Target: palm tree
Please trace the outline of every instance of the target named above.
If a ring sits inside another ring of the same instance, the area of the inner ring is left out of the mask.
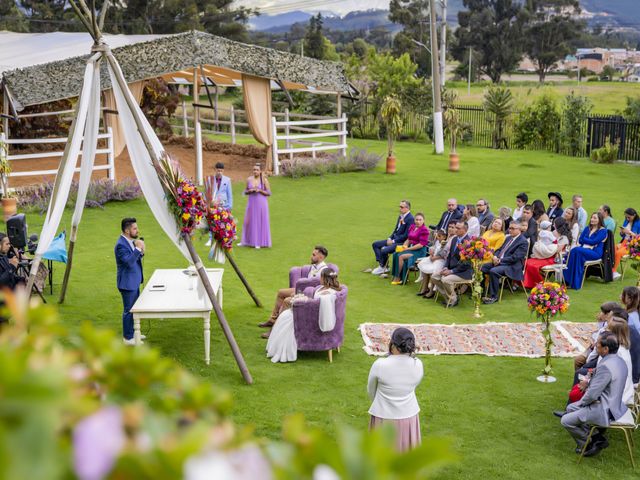
[[[485,92],[483,106],[489,118],[489,122],[493,124],[492,140],[493,148],[499,149],[503,147],[507,149],[507,141],[505,135],[505,127],[509,116],[511,115],[513,106],[513,99],[511,91],[507,88],[496,86],[492,86]]]

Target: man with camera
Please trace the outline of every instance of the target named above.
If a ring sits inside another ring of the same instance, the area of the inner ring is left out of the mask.
[[[8,255],[12,248],[9,238],[6,234],[0,232],[0,288],[8,288],[12,290],[20,283],[24,283],[24,278],[18,275],[17,271],[19,263],[17,256],[13,255],[10,259]]]
[[[143,281],[142,257],[145,252],[145,245],[142,238],[138,238],[139,233],[136,218],[124,218],[121,222],[122,233],[115,246],[115,254],[117,266],[117,287],[121,294],[123,302],[123,342],[127,345],[135,345],[134,333],[133,316],[130,311],[139,296],[139,288]]]

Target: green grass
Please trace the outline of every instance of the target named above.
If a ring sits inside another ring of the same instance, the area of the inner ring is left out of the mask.
[[[623,82],[590,82],[564,81],[541,85],[535,82],[510,82],[506,85],[511,90],[518,108],[528,105],[545,93],[549,94],[561,103],[564,97],[572,92],[578,95],[583,95],[589,98],[594,106],[593,112],[600,114],[614,114],[624,109],[626,105],[626,97],[640,97],[640,84]],[[461,82],[452,82],[450,88],[459,94],[459,103],[477,105],[482,104],[484,92],[488,89],[488,84],[472,84],[470,95],[466,83]]]
[[[232,391],[235,398],[234,418],[238,423],[254,425],[257,434],[277,439],[284,415],[301,411],[311,423],[333,432],[337,423],[367,429],[369,401],[366,394],[367,373],[374,358],[365,355],[357,328],[361,322],[472,323],[471,302],[465,297],[458,308],[446,310],[433,302],[417,298],[415,284],[394,288],[386,281],[359,271],[374,264],[370,242],[387,236],[393,227],[399,199],[411,199],[414,212],[425,211],[429,224],[437,220],[449,196],[455,195],[466,204],[486,195],[493,208],[514,204],[515,193],[525,190],[533,200],[552,190],[584,194],[585,209],[592,212],[602,201],[610,204],[618,220],[623,209],[636,202],[639,170],[630,164],[596,165],[585,160],[541,152],[500,151],[472,148],[461,149],[461,172],[454,174],[447,171],[447,157],[431,155],[431,145],[401,142],[397,147],[398,175],[385,176],[382,165],[376,171],[299,179],[273,178],[270,202],[273,249],[234,249],[237,261],[266,308],[257,309],[230,268],[224,275],[224,310],[254,378],[254,386],[245,386],[219,328],[213,320],[212,365],[204,365],[201,322],[192,319],[142,322],[149,343],[193,372]],[[611,448],[577,466],[573,442],[550,412],[564,405],[571,380],[572,360],[553,359],[559,382],[545,386],[535,381],[544,360],[474,356],[422,356],[426,375],[417,393],[422,410],[421,419],[424,434],[452,437],[461,462],[442,471],[441,479],[558,479],[633,478],[620,432],[611,433]],[[330,365],[325,354],[301,353],[296,363],[275,365],[266,359],[258,323],[267,318],[277,289],[287,284],[289,266],[307,263],[313,245],[324,244],[331,251],[328,260],[341,266],[341,281],[350,287],[343,349]],[[156,268],[180,268],[186,265],[155,222],[143,200],[133,202],[108,204],[104,210],[88,209],[81,224],[67,302],[59,309],[64,324],[73,331],[85,320],[120,333],[121,300],[115,285],[114,249],[121,217],[135,215],[147,245],[144,267],[147,278]],[[581,292],[570,291],[571,307],[565,319],[591,322],[600,302],[617,299],[623,285],[589,280]],[[506,296],[502,303],[483,308],[485,321],[531,322],[522,293]],[[235,184],[235,213],[242,219],[247,200],[240,194],[244,186]],[[385,142],[354,141],[350,144],[384,152]],[[38,232],[43,218],[31,213],[29,220],[31,231]],[[63,268],[55,266],[55,295],[59,292]],[[195,239],[201,255],[205,256],[204,239]],[[69,225],[70,215],[67,211],[62,228]],[[635,281],[631,274],[624,284]]]

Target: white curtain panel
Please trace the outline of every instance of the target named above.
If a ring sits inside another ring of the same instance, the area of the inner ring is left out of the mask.
[[[133,168],[145,198],[153,214],[163,230],[189,262],[193,263],[185,244],[180,239],[180,233],[176,220],[170,212],[168,203],[156,171],[152,163],[150,155],[138,130],[134,115],[138,119],[151,143],[151,147],[159,159],[164,148],[129,90],[123,91],[118,82],[116,76],[124,81],[124,77],[117,62],[110,52],[106,54],[110,60],[108,69],[112,84],[119,116]],[[134,107],[133,112],[128,105],[124,95],[129,97]]]
[[[84,134],[83,148],[78,193],[72,220],[72,227],[77,227],[81,220],[95,161],[95,154],[97,147],[97,138],[99,130],[100,116],[100,63],[98,60],[93,71],[93,81],[91,91],[90,101]],[[75,242],[77,233],[76,228],[72,228],[70,237],[70,241]]]

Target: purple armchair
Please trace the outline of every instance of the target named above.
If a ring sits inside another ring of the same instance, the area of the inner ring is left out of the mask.
[[[335,327],[332,331],[326,332],[322,332],[319,327],[319,317],[320,299],[315,299],[304,302],[294,303],[292,307],[294,320],[294,330],[298,348],[299,351],[328,351],[329,362],[332,362],[332,350],[337,348],[338,352],[344,340],[344,325],[346,310],[346,304],[348,289],[345,285],[341,285],[342,289],[336,295],[335,307],[336,309],[336,322]],[[311,298],[315,288],[307,288],[304,293]]]
[[[311,267],[310,265],[292,267],[289,272],[289,288],[295,288],[295,293],[303,293],[306,288],[320,285],[320,278],[306,278],[309,272]],[[337,273],[339,273],[338,267],[334,264],[330,263],[326,265]]]

